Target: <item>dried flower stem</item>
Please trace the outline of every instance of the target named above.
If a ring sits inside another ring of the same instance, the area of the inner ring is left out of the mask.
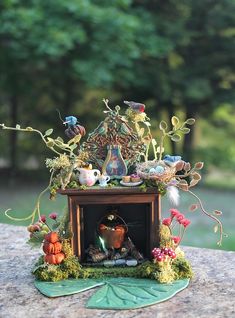
[[[103,99],[102,101],[104,102],[104,103],[106,107],[109,111],[113,112],[113,111],[109,106],[108,104],[109,100],[104,98]]]
[[[216,221],[219,227],[220,237],[219,241],[217,243],[220,247],[222,243],[223,233],[224,235],[223,231],[223,227],[222,223],[218,218],[211,214],[206,211],[203,206],[202,202],[198,196],[192,192],[193,191],[188,190],[189,193],[197,199],[201,209],[201,211],[209,217]]]
[[[160,145],[159,158],[159,162],[162,158],[163,151],[164,145],[164,140],[166,135],[164,131],[163,133],[160,141]]]
[[[180,240],[176,247],[178,247],[181,243],[184,237],[184,235],[186,230],[185,226],[183,229],[183,233],[181,234],[182,231],[181,230],[182,226],[180,226],[180,236],[179,234]]]

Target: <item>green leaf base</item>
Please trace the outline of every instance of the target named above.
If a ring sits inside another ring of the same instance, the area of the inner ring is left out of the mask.
[[[129,309],[134,309],[152,305],[169,299],[179,292],[187,287],[189,283],[189,279],[178,280],[170,284],[162,284],[150,279],[124,278],[104,278],[100,279],[71,279],[54,282],[35,281],[35,287],[44,295],[50,297],[56,297],[69,295],[85,291],[86,290],[100,286],[103,286],[91,296],[86,305],[87,308],[106,309],[114,309],[118,310]]]

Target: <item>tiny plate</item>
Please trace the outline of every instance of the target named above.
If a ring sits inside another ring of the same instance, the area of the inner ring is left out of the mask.
[[[127,182],[129,183],[121,181],[120,180],[120,184],[124,186],[130,187],[134,187],[139,185],[143,183],[142,179],[141,181],[137,182]]]

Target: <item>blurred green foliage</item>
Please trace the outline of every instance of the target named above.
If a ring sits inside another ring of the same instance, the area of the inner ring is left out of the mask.
[[[201,137],[198,141],[199,147],[193,149],[193,140],[195,133],[186,136],[181,149],[172,148],[172,152],[182,151],[185,159],[191,159],[193,153],[207,159],[209,163],[230,169],[234,167],[234,147],[230,146],[235,133],[234,124],[234,89],[235,75],[234,71],[235,29],[235,0],[216,1],[212,0],[199,1],[187,0],[92,0],[52,0],[48,1],[26,0],[1,0],[0,8],[0,121],[12,125],[20,123],[24,126],[40,127],[41,130],[54,127],[56,133],[61,134],[62,126],[55,109],[59,109],[63,116],[71,114],[77,115],[81,123],[86,125],[88,130],[95,128],[102,116],[101,98],[108,97],[113,104],[123,99],[141,101],[147,104],[147,112],[155,121],[160,118],[163,110],[167,120],[176,112],[182,112],[187,117],[200,117],[205,119],[200,123]],[[1,157],[9,158],[10,171],[16,171],[33,153],[42,165],[46,154],[37,137],[27,136],[0,132]]]

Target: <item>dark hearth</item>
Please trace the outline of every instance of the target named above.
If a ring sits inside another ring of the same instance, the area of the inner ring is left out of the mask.
[[[97,225],[96,237],[95,239],[97,243],[95,244],[91,244],[86,251],[86,260],[88,264],[92,263],[92,265],[117,266],[134,266],[138,264],[143,262],[144,258],[143,256],[136,247],[128,234],[129,227],[137,228],[141,226],[138,222],[126,223],[124,219],[119,215],[117,214],[117,210],[114,210],[109,213],[101,218]]]
[[[151,250],[159,244],[160,208],[160,196],[155,189],[150,189],[144,192],[137,188],[115,188],[113,189],[87,189],[86,191],[78,190],[66,190],[60,193],[68,195],[70,218],[73,233],[72,246],[74,254],[78,256],[80,260],[83,264],[88,262],[94,264],[104,262],[117,265],[128,261],[129,264],[133,263],[140,262],[142,257],[145,259],[151,259]],[[104,218],[115,211],[119,218],[117,224],[113,224],[119,231],[113,237],[110,229],[112,228]],[[100,238],[106,240],[104,247]]]

